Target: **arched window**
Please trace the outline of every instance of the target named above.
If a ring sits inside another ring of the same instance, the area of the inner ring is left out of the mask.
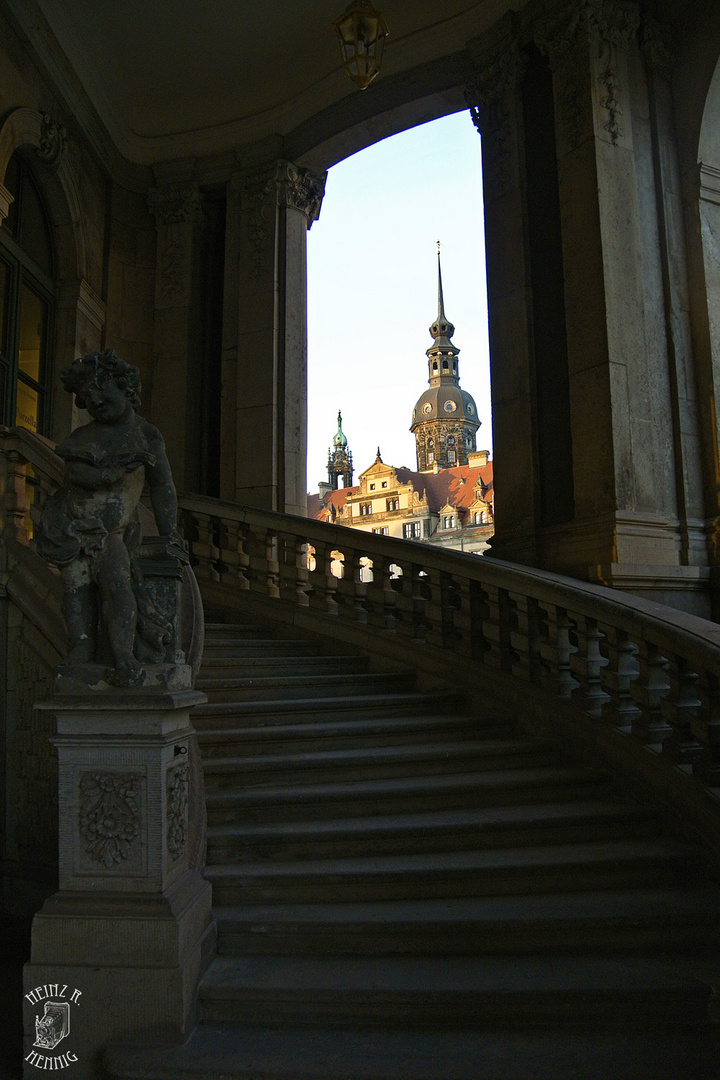
[[[15,153],[8,164],[4,184],[13,196],[8,215],[0,229],[0,423],[19,426],[43,433],[47,432],[49,424],[48,386],[54,310],[54,257],[48,216],[37,185],[27,164],[20,155]]]

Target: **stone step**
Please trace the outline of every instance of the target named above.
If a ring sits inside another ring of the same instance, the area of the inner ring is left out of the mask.
[[[290,955],[385,956],[410,954],[444,956],[536,954],[628,949],[632,952],[656,947],[662,952],[700,947],[717,948],[720,943],[720,912],[714,887],[682,888],[663,889],[607,890],[446,899],[338,903],[217,906],[213,912],[218,928],[219,955]]]
[[[557,768],[510,769],[493,772],[455,773],[443,776],[300,784],[253,789],[241,788],[207,793],[208,825],[328,819],[356,816],[529,804],[539,802],[594,799],[607,796],[610,790],[609,774],[600,770],[562,766]]]
[[[216,758],[209,758],[204,762],[205,784],[207,794],[240,785],[247,790],[268,785],[322,783],[327,780],[352,779],[378,779],[386,777],[422,776],[428,777],[455,772],[466,772],[471,766],[478,770],[496,770],[501,768],[536,767],[558,764],[559,755],[555,747],[548,743],[526,740],[467,740],[453,742],[316,751],[291,751],[286,753]]]
[[[243,639],[272,636],[272,629],[265,624],[236,622],[232,623],[205,621],[205,638],[206,642],[221,638]]]
[[[654,836],[658,830],[657,815],[650,809],[614,803],[591,802],[584,803],[536,804],[521,806],[335,819],[327,821],[286,821],[265,825],[235,825],[213,826],[208,829],[208,861],[214,864],[272,859],[293,860],[408,852],[418,853],[524,845],[532,843],[551,844],[576,841],[580,835],[586,841]]]
[[[683,1080],[717,1080],[720,1051],[720,1034],[714,1029],[688,1029],[627,1031],[615,1027],[604,1031],[556,1030],[501,1032],[490,1027],[477,1032],[454,1028],[392,1031],[375,1028],[331,1028],[326,1026],[278,1027],[207,1023],[200,1024],[184,1045],[162,1044],[147,1039],[128,1045],[114,1046],[105,1052],[103,1064],[109,1080],[272,1080]]]
[[[204,689],[205,683],[251,675],[275,674],[279,671],[290,674],[351,674],[366,671],[368,664],[362,658],[354,656],[316,655],[283,656],[281,663],[277,656],[266,656],[262,655],[228,658],[215,658],[205,654],[196,686],[200,689]]]
[[[305,656],[316,657],[319,652],[318,646],[312,641],[297,641],[289,639],[276,639],[264,636],[246,638],[226,636],[216,637],[205,642],[202,661],[229,660],[258,657],[292,658]]]
[[[691,850],[658,840],[640,839],[630,842],[607,842],[568,844],[468,851],[276,862],[245,863],[236,866],[208,865],[204,876],[213,884],[213,900],[216,905],[295,903],[315,903],[465,897],[618,888],[673,886],[679,874],[697,869]]]
[[[297,700],[282,699],[266,701],[226,702],[210,702],[196,706],[193,712],[193,723],[197,730],[210,726],[214,728],[269,724],[295,722],[308,718],[312,723],[322,719],[336,721],[359,717],[391,717],[409,715],[426,715],[436,710],[445,715],[452,715],[464,710],[464,700],[459,694],[427,693],[390,693],[336,696],[321,698],[310,697]]]
[[[284,752],[293,749],[298,751],[321,750],[330,747],[337,749],[364,746],[413,744],[420,737],[425,743],[451,738],[476,737],[480,734],[488,738],[501,738],[510,736],[509,726],[482,724],[474,717],[459,716],[411,715],[337,721],[311,722],[268,725],[264,727],[205,728],[198,731],[198,739],[204,759],[237,755],[240,751],[257,755]]]
[[[225,703],[294,700],[310,695],[313,699],[329,697],[388,694],[412,690],[416,679],[412,673],[372,673],[352,672],[345,674],[293,674],[284,670],[272,675],[253,675],[228,679],[203,679],[199,685],[211,703]]]
[[[426,1023],[442,1029],[450,1023],[456,1028],[524,1030],[559,1024],[591,1024],[596,1028],[642,1026],[659,1030],[691,1026],[702,1029],[708,1027],[713,987],[694,977],[686,956],[670,956],[640,955],[533,957],[370,957],[220,957],[215,960],[200,983],[199,1018],[213,1022],[276,1023],[315,1023],[356,1027],[360,1025],[421,1029]]]

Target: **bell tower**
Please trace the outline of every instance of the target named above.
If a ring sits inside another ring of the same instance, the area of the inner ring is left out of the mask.
[[[477,408],[473,398],[459,386],[459,348],[451,341],[455,328],[445,315],[440,258],[440,245],[438,240],[438,314],[429,331],[434,340],[427,352],[429,388],[420,397],[415,406],[410,429],[416,440],[417,469],[421,472],[436,468],[445,468],[467,464],[469,453],[476,451],[476,433],[480,425],[477,415]]]
[[[337,431],[332,440],[332,446],[328,452],[328,482],[332,491],[341,487],[352,487],[353,472],[352,454],[348,448],[348,441],[342,429],[342,422],[341,411],[338,411],[337,423],[338,423]],[[339,483],[342,477],[342,485]]]

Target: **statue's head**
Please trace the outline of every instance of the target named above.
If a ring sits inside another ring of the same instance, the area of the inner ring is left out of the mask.
[[[124,396],[134,409],[140,406],[141,385],[138,368],[120,359],[111,348],[103,351],[97,351],[75,360],[71,366],[59,374],[64,387],[70,393],[74,393],[77,405],[95,415],[97,408],[98,396],[108,389],[111,383]]]

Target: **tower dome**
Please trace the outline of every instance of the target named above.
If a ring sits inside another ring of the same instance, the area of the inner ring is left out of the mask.
[[[418,471],[424,471],[437,466],[441,468],[467,464],[467,456],[476,450],[476,433],[480,425],[477,415],[477,406],[472,396],[459,387],[459,348],[451,341],[455,328],[445,315],[439,248],[438,244],[438,315],[428,330],[434,340],[426,354],[428,358],[428,389],[421,394],[415,405],[410,430],[415,435]]]

